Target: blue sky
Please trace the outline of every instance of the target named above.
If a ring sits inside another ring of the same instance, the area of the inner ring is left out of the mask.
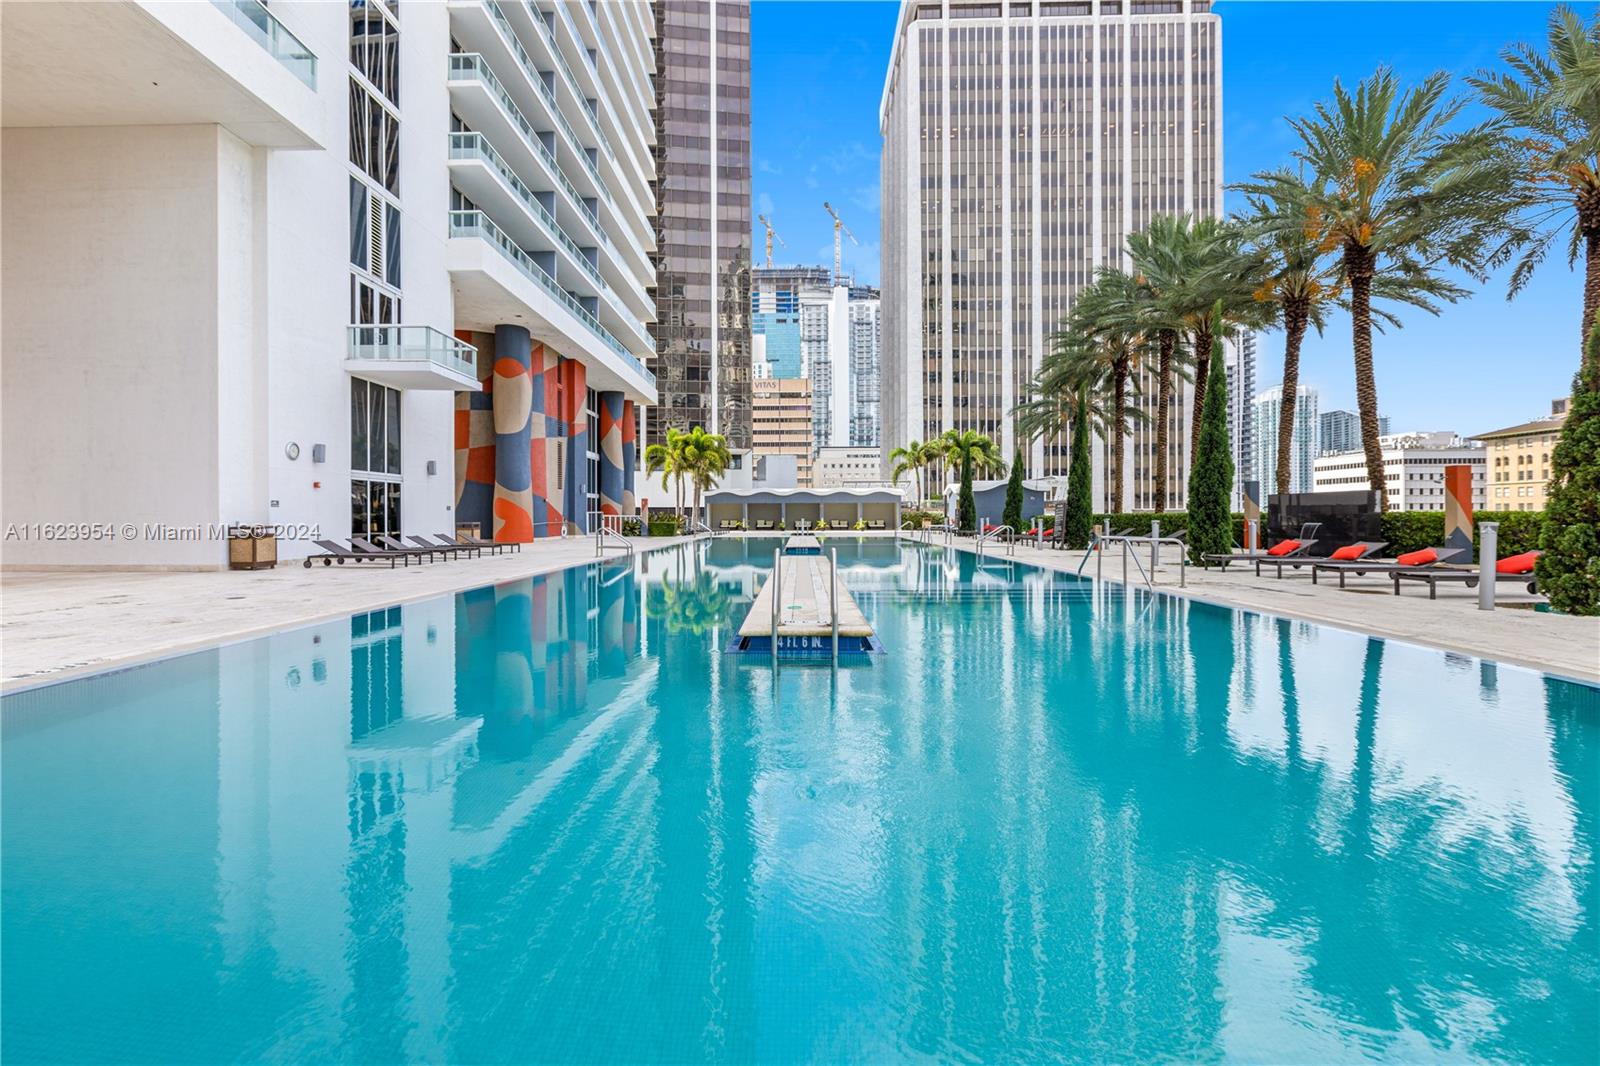
[[[877,282],[879,246],[878,109],[898,5],[888,0],[755,0],[752,12],[753,187],[758,211],[767,211],[789,248],[775,247],[774,262],[831,263],[833,231],[822,202],[829,199],[862,243],[845,246],[845,266],[867,282]],[[1335,77],[1352,83],[1386,62],[1409,81],[1443,69],[1457,78],[1496,63],[1499,50],[1511,40],[1541,40],[1550,5],[1539,3],[1370,3],[1219,0],[1224,42],[1224,177],[1229,183],[1286,160],[1296,141],[1283,116],[1303,113],[1328,95]],[[1508,304],[1504,278],[1496,277],[1438,317],[1407,311],[1403,329],[1379,336],[1375,342],[1380,405],[1397,430],[1444,428],[1471,434],[1545,414],[1550,398],[1566,394],[1576,364],[1582,277],[1567,270],[1564,253],[1550,258],[1528,290]],[[1355,408],[1347,318],[1335,317],[1324,337],[1307,337],[1301,380],[1320,388],[1322,408]],[[1258,385],[1267,388],[1281,378],[1282,335],[1263,335]],[[756,225],[755,256],[762,261],[764,232]]]

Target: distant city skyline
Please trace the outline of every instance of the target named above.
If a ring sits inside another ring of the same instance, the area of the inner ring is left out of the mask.
[[[899,4],[891,2],[761,2],[752,6],[753,234],[758,249],[764,239],[753,214],[767,212],[787,248],[777,248],[774,262],[831,263],[833,226],[821,202],[831,200],[862,244],[844,243],[844,266],[866,285],[879,283],[878,110]],[[1340,3],[1218,0],[1213,9],[1222,17],[1227,58],[1223,70],[1224,179],[1230,182],[1288,161],[1295,139],[1283,116],[1303,114],[1330,94],[1336,76],[1350,84],[1387,62],[1409,83],[1440,69],[1451,73],[1455,92],[1466,92],[1463,76],[1497,64],[1500,50],[1513,41],[1541,42],[1552,3]],[[1563,249],[1557,249],[1515,302],[1506,302],[1504,271],[1481,285],[1465,279],[1473,295],[1436,317],[1406,308],[1403,326],[1375,337],[1380,402],[1397,427],[1448,427],[1468,435],[1547,412],[1551,398],[1566,395],[1577,364],[1581,278],[1567,269]],[[1318,383],[1324,407],[1355,409],[1348,317],[1335,313],[1322,336],[1311,332],[1302,351],[1301,379]],[[1259,380],[1269,383],[1281,375],[1283,335],[1271,331],[1258,336]],[[1517,360],[1518,374],[1497,378],[1493,389],[1451,387],[1492,376],[1508,357]],[[1354,25],[1364,20],[1383,25],[1383,33],[1327,33],[1329,25]],[[1283,40],[1321,40],[1317,49],[1283,49]],[[1482,112],[1469,108],[1466,119],[1482,118]]]

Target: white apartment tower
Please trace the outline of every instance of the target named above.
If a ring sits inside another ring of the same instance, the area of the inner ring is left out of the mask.
[[[652,9],[647,2],[452,0],[447,3],[111,0],[6,6],[3,44],[4,506],[10,523],[57,522],[86,530],[74,541],[28,538],[6,544],[7,564],[220,567],[228,556],[216,529],[235,522],[279,527],[282,558],[314,553],[312,538],[429,534],[466,524],[503,541],[583,529],[589,515],[633,508],[634,410],[657,399],[643,360],[651,354]]]
[[[1157,214],[1219,215],[1221,208],[1221,26],[1206,0],[921,0],[904,0],[881,104],[883,295],[882,419],[884,448],[935,436],[950,428],[979,430],[995,438],[1009,457],[1016,441],[1010,410],[1025,396],[1055,329],[1099,267],[1125,265],[1125,238]],[[1183,507],[1189,434],[1186,389],[1177,389],[1171,426],[1169,505]],[[1153,426],[1130,432],[1127,505],[1148,501]],[[1066,445],[1034,443],[1026,457],[1032,476],[1066,472]],[[1103,446],[1096,448],[1097,483],[1105,470]]]
[[[1316,388],[1302,384],[1297,387],[1291,441],[1290,472],[1290,493],[1306,493],[1314,490],[1314,463],[1320,452],[1319,392]],[[1283,405],[1283,388],[1274,386],[1255,397],[1252,407],[1253,427],[1253,469],[1261,480],[1262,506],[1266,506],[1268,497],[1276,494],[1279,433],[1279,426]]]
[[[1224,341],[1224,352],[1228,408],[1228,422],[1234,470],[1233,509],[1242,510],[1243,489],[1246,482],[1255,481],[1260,482],[1261,474],[1255,467],[1255,427],[1253,401],[1256,394],[1257,343],[1255,333],[1245,331]],[[1261,486],[1260,491],[1266,493],[1266,488]]]

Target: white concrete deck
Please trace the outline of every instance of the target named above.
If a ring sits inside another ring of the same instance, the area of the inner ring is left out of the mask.
[[[831,574],[831,559],[822,555],[785,555],[782,560],[778,634],[780,638],[830,636],[832,632],[829,582]],[[772,605],[773,583],[769,578],[758,591],[750,611],[739,630],[739,637],[768,636],[772,633]],[[870,637],[873,631],[841,578],[838,591],[839,634],[848,637]],[[816,538],[803,538],[814,543]]]
[[[1528,594],[1520,583],[1498,582],[1496,610],[1487,613],[1478,609],[1478,591],[1453,583],[1439,585],[1436,601],[1429,599],[1426,585],[1406,582],[1397,598],[1388,575],[1349,576],[1344,590],[1330,574],[1313,586],[1309,569],[1286,570],[1280,580],[1267,571],[1258,579],[1252,566],[1232,565],[1227,571],[1187,567],[1187,588],[1180,587],[1179,557],[1176,548],[1166,547],[1155,575],[1156,587],[1164,592],[1265,613],[1310,621],[1447,650],[1600,684],[1600,618],[1582,618],[1533,610],[1545,597]],[[1043,548],[1019,542],[1014,557],[1018,562],[1075,573],[1087,553]],[[1121,547],[1112,546],[1103,561],[1105,580],[1122,581]],[[985,546],[986,558],[1007,558],[1004,546],[991,542]],[[973,552],[972,538],[955,538],[952,545],[959,550]],[[1139,572],[1129,561],[1130,581],[1142,586]],[[1149,546],[1139,549],[1147,571],[1150,565]],[[1092,577],[1096,562],[1091,556],[1082,571]],[[943,544],[942,534],[922,535],[930,543]]]
[[[0,691],[130,664],[401,603],[527,577],[595,561],[595,543],[589,536],[525,544],[522,550],[395,568],[366,564],[303,567],[298,561],[263,571],[7,571],[0,574]],[[636,539],[639,552],[677,545],[689,537]],[[604,558],[616,559],[623,553],[608,548]]]

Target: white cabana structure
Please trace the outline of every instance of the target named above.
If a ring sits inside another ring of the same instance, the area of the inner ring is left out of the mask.
[[[713,529],[732,529],[737,524],[748,530],[809,528],[820,521],[829,528],[851,529],[863,521],[871,529],[895,530],[899,528],[903,494],[901,490],[883,487],[791,488],[763,488],[716,489],[706,496],[708,522]]]

